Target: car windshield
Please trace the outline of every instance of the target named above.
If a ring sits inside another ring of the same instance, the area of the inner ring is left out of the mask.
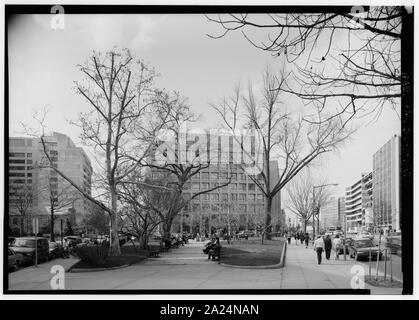
[[[17,247],[21,247],[34,248],[35,246],[35,240],[21,239],[17,239],[13,242],[13,246]]]
[[[354,246],[358,248],[368,247],[372,247],[373,246],[372,241],[368,240],[363,240],[359,241],[356,241],[354,242]]]

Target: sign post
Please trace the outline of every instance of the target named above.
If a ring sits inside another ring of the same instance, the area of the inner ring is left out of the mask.
[[[32,221],[33,228],[33,232],[35,235],[35,267],[37,267],[38,258],[38,254],[37,250],[38,246],[37,239],[37,235],[39,232],[39,219],[37,218],[33,218]]]

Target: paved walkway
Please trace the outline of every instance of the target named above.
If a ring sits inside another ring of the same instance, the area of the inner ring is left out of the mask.
[[[351,271],[352,266],[361,264],[353,261],[341,261],[330,260],[318,265],[316,259],[316,255],[312,248],[307,249],[303,246],[292,244],[288,246],[285,268],[279,269],[252,269],[230,268],[208,260],[206,255],[202,253],[203,242],[191,242],[183,247],[175,248],[157,258],[148,259],[141,263],[120,269],[96,272],[72,273],[66,273],[65,290],[83,290],[88,289],[99,290],[103,289],[110,290],[136,289],[140,290],[155,289],[273,289],[332,289],[337,288],[346,289],[351,288],[351,280],[354,275]],[[50,290],[50,267],[55,264],[68,264],[72,262],[68,259],[57,259],[41,265],[37,270],[30,268],[9,274],[9,285],[11,290]],[[374,294],[400,294],[402,289],[388,289],[369,287]]]

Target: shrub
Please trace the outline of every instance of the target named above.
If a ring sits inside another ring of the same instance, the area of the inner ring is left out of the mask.
[[[89,264],[94,264],[98,265],[103,264],[105,263],[108,257],[108,248],[104,246],[86,246],[82,247],[77,247],[76,250],[76,255],[80,258],[82,262]]]

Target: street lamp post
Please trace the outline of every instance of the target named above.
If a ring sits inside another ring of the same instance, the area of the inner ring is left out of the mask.
[[[315,189],[318,188],[329,186],[336,186],[339,184],[335,183],[328,183],[330,184],[326,184],[315,186],[313,186],[313,224],[313,238],[315,239],[316,234],[315,233],[315,221],[316,209],[315,193]],[[317,215],[318,215],[317,220],[317,231],[320,235],[319,228],[319,216],[320,212],[318,212]]]

